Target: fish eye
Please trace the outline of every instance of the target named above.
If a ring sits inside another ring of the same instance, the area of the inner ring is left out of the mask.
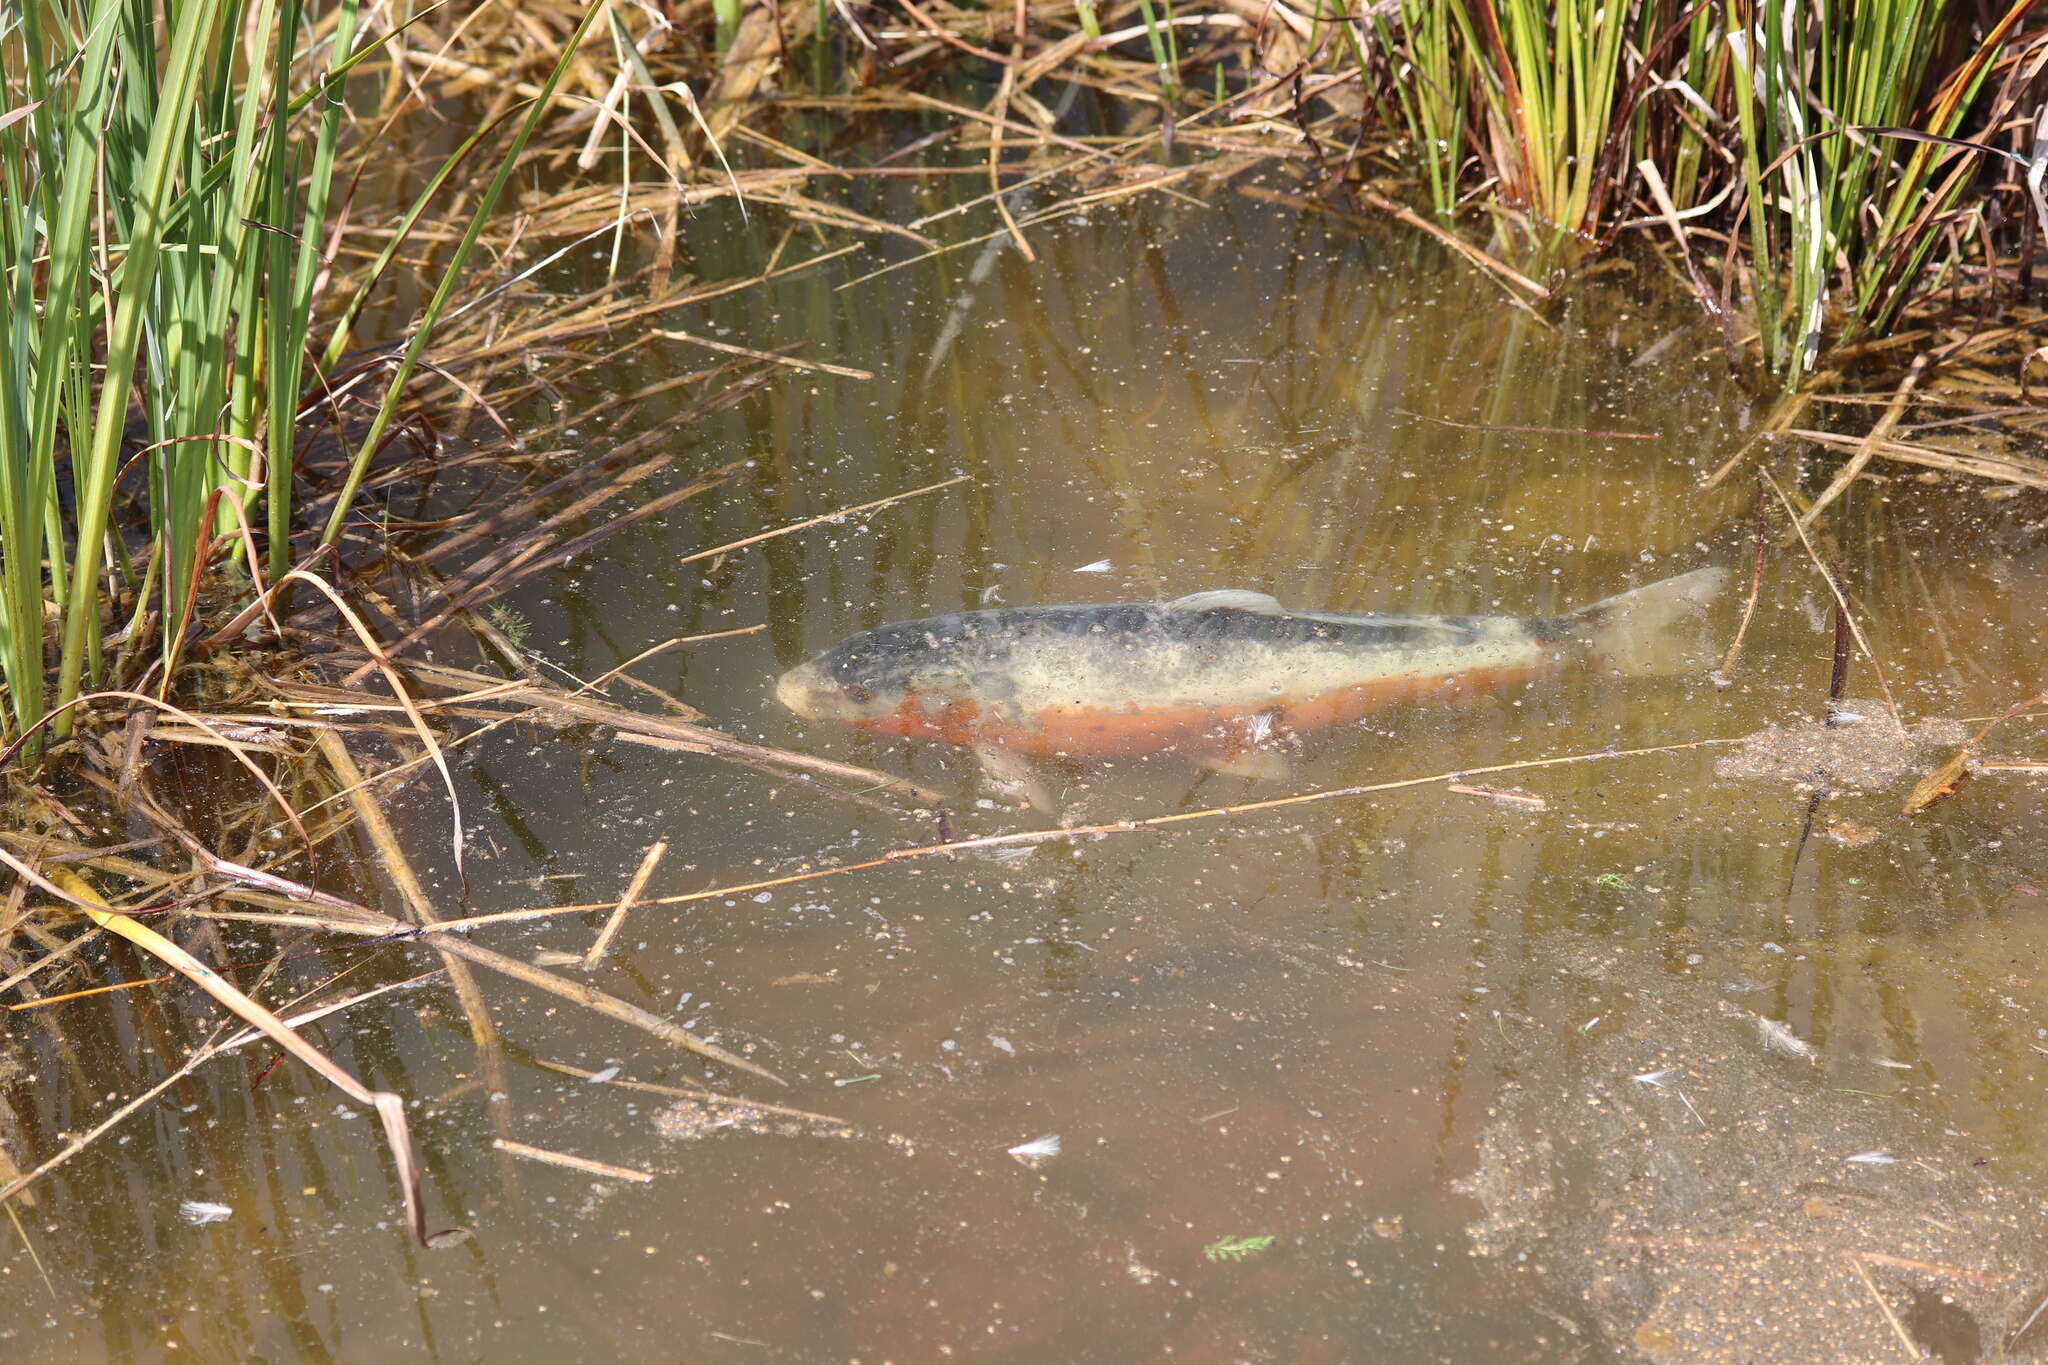
[[[845,698],[857,704],[864,704],[870,702],[873,698],[873,690],[857,684],[846,683],[841,685],[841,690]]]

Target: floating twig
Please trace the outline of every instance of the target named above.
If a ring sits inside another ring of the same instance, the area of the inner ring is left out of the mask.
[[[626,915],[639,896],[666,851],[667,841],[656,841],[646,851],[618,904],[584,956],[582,965],[585,970],[595,969],[624,922]]]
[[[602,1177],[641,1183],[651,1183],[657,1178],[654,1173],[563,1153],[500,1137],[493,1140],[493,1147],[515,1156]]]
[[[948,488],[970,480],[972,476],[964,473],[929,485],[817,516],[712,548],[691,553],[675,561],[679,566],[718,556],[812,527]]]

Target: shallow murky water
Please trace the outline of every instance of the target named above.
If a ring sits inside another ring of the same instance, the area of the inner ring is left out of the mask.
[[[1775,764],[1714,743],[1275,809],[1021,850],[924,860],[635,915],[595,981],[777,1069],[789,1090],[740,1083],[643,1038],[486,982],[504,1034],[502,1137],[656,1174],[642,1185],[511,1160],[496,1150],[484,1072],[450,992],[435,982],[322,1035],[365,1078],[413,1096],[437,1219],[476,1229],[458,1250],[411,1250],[370,1121],[288,1067],[251,1088],[260,1060],[218,1063],[46,1183],[20,1238],[6,1233],[0,1357],[49,1360],[1529,1361],[1890,1359],[1924,1346],[1943,1360],[2034,1357],[2048,1330],[2019,1331],[2041,1296],[2048,998],[2035,970],[2048,933],[2040,780],[1997,771],[1918,818],[1896,813],[1914,778],[1953,750],[1925,745],[1889,773],[1843,769],[1804,837],[1815,751]],[[1545,614],[1706,563],[1748,565],[1751,489],[1696,486],[1747,439],[1750,414],[1706,324],[1626,265],[1585,286],[1553,329],[1430,248],[1223,195],[1202,203],[1158,199],[1034,233],[1040,263],[972,248],[840,290],[878,258],[846,258],[675,319],[677,327],[874,372],[868,381],[800,372],[674,435],[675,480],[744,460],[725,485],[615,539],[517,602],[537,656],[590,678],[671,637],[761,624],[765,631],[666,651],[633,669],[738,735],[869,764],[956,793],[955,834],[1035,828],[1042,817],[986,803],[958,757],[805,725],[774,707],[774,673],[858,628],[978,605],[1151,599],[1234,585],[1329,609]],[[464,773],[476,911],[615,898],[648,843],[670,843],[649,895],[742,883],[936,840],[934,823],[697,757],[504,731],[476,744]],[[1068,818],[1093,823],[1572,754],[1729,740],[1819,716],[1831,658],[1828,596],[1795,547],[1777,549],[1734,687],[1693,679],[1578,682],[1387,714],[1308,751],[1278,788],[1157,761],[1059,774]],[[1860,483],[1834,521],[1834,543],[1904,720],[1988,716],[2040,688],[2041,502],[1907,480]],[[193,1023],[127,1000],[66,1018],[79,1054],[190,1039]],[[551,1061],[621,1081],[701,1081],[839,1121],[702,1108],[548,1068]],[[959,474],[958,486],[683,568],[684,554]],[[757,269],[773,237],[706,217],[691,228],[707,276]],[[602,915],[489,934],[507,952],[582,951]],[[445,811],[424,787],[402,801],[421,858],[445,839]],[[94,1115],[57,1113],[23,1138],[33,1160]],[[1855,711],[1884,716],[1880,680],[1858,661]],[[652,399],[590,445],[672,419]],[[2039,730],[2018,721],[1987,748],[2027,757]],[[431,966],[388,947],[365,972]],[[231,1210],[204,1226],[179,1213],[189,1199]],[[610,372],[621,393],[659,376]]]

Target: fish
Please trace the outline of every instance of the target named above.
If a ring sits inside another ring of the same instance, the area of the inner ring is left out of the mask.
[[[1728,581],[1728,570],[1716,567],[1680,574],[1552,617],[1361,614],[1290,609],[1270,595],[1245,589],[1213,589],[1162,602],[1001,607],[894,623],[857,634],[780,675],[776,699],[801,719],[970,748],[998,788],[1043,804],[1035,764],[1052,758],[1089,760],[1177,752],[1221,773],[1253,778],[1284,778],[1287,741],[1349,725],[1396,704],[1438,703],[1564,675],[1670,675],[1691,668],[1702,644],[1697,626]]]

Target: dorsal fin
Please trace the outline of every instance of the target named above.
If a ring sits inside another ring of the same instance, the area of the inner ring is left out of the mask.
[[[1283,613],[1287,610],[1278,600],[1268,594],[1242,589],[1219,589],[1198,592],[1172,600],[1164,604],[1167,610],[1182,611],[1197,611],[1217,609],[1228,609],[1273,614]]]

